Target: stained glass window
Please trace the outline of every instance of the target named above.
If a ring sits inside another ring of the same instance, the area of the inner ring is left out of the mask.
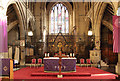
[[[55,34],[60,32],[63,33],[69,33],[69,13],[67,9],[63,4],[59,3],[57,4],[51,9],[50,14],[50,27],[49,31],[50,29],[50,34]]]

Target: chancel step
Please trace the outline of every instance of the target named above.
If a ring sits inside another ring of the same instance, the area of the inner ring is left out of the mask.
[[[60,73],[64,76],[91,76],[91,73]],[[31,76],[54,76],[59,75],[59,73],[32,73]]]

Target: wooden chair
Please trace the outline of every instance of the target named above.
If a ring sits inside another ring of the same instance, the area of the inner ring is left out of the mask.
[[[42,59],[38,59],[37,67],[38,67],[40,63],[40,67],[42,63]]]
[[[58,57],[58,53],[55,53],[54,57]]]
[[[82,68],[82,65],[85,65],[85,61],[82,57],[82,59],[80,59],[80,65]]]
[[[86,64],[88,68],[89,64],[92,68],[91,61],[90,59],[86,59]]]
[[[36,63],[36,59],[32,59],[32,62],[30,68],[32,65],[33,63],[35,68]]]

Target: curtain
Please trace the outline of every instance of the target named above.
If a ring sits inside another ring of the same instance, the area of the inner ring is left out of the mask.
[[[120,52],[120,16],[115,16],[117,15],[113,16],[113,52],[116,53]]]
[[[0,16],[0,53],[8,52],[8,48],[7,37],[7,16],[1,15]]]

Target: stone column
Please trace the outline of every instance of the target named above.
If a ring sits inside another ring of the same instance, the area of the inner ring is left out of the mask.
[[[116,74],[117,72],[120,76],[120,53],[118,53],[118,62],[116,68]]]
[[[35,26],[36,30],[36,34],[37,38],[36,37],[37,41],[40,39],[40,17],[39,16],[35,16],[35,22],[36,28]]]
[[[2,14],[1,13],[0,11],[0,58],[8,58],[8,49],[7,36],[7,16],[6,16]]]
[[[41,9],[40,3],[36,3],[35,6],[35,10],[34,14],[35,18],[35,27],[36,33],[35,31],[36,35],[36,40],[37,42],[40,38],[40,32],[41,34],[40,30],[40,26],[41,22],[40,23],[41,18],[40,20],[41,14],[40,16],[41,11],[40,7]]]
[[[21,56],[20,65],[20,66],[24,66],[25,64],[25,56],[26,52],[25,47],[25,38],[23,37],[21,37],[20,46],[21,51],[20,49]]]
[[[95,36],[95,48],[99,50],[100,48],[100,36]]]
[[[23,66],[25,65],[25,47],[23,46],[19,47],[21,48],[21,56],[20,65]]]
[[[98,24],[94,25],[94,31],[93,32],[95,36],[95,47],[98,51],[100,48],[100,23],[96,23]]]

